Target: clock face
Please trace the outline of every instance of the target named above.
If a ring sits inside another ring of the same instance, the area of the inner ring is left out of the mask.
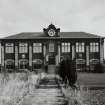
[[[55,34],[55,30],[54,29],[50,29],[48,32],[49,37],[50,36],[54,36]]]

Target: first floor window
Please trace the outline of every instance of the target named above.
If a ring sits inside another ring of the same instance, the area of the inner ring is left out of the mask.
[[[93,42],[95,43],[90,43],[90,52],[99,52],[99,43],[97,43]]]
[[[5,48],[6,46],[6,51],[4,52],[9,53],[14,53],[14,44],[12,43],[6,43]]]
[[[85,44],[83,42],[81,43],[82,42],[77,42],[76,45],[76,52],[84,52],[85,48],[84,50],[85,45],[84,47]]]
[[[27,53],[28,51],[28,44],[26,43],[19,43],[19,53]]]
[[[70,43],[68,42],[63,43],[65,42],[63,42],[61,46],[62,46],[62,53],[65,53],[70,52]]]
[[[33,43],[33,53],[42,53],[42,43]]]

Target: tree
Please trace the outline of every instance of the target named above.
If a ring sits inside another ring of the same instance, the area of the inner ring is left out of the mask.
[[[66,83],[68,79],[69,82],[69,84],[72,88],[73,87],[77,80],[77,72],[75,66],[75,59],[73,60],[68,59],[70,58],[66,58],[66,59],[61,61],[59,70],[59,74],[63,81],[64,82]]]

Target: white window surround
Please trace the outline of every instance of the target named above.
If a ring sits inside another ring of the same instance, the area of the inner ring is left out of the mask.
[[[80,52],[84,53],[85,51],[85,43],[83,42],[76,42],[76,51],[77,53]]]
[[[61,46],[62,48],[62,53],[66,53],[70,52],[70,42],[62,42]]]
[[[19,43],[19,53],[28,53],[28,43]]]
[[[6,43],[5,46],[5,52],[8,53],[14,53],[14,44],[12,43]]]
[[[33,43],[33,53],[42,53],[42,43]]]
[[[91,42],[90,45],[90,52],[99,52],[99,43],[97,42]]]

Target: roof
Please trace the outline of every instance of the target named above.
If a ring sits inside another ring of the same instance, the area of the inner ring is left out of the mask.
[[[13,35],[6,37],[2,38],[5,39],[31,39],[44,38],[48,38],[48,36],[45,36],[47,35],[42,32],[23,32],[25,33],[21,33]],[[96,35],[88,33],[82,32],[60,32],[60,38],[103,38],[103,37]]]

